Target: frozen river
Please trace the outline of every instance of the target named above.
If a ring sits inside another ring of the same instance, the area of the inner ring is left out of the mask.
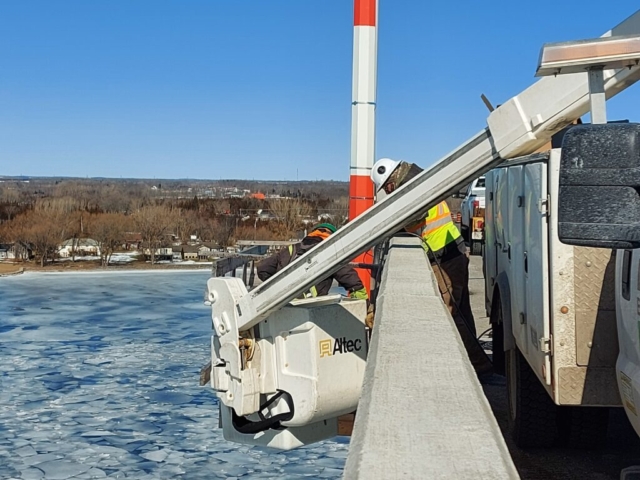
[[[340,478],[349,445],[343,440],[331,441],[285,453],[243,446],[224,441],[218,426],[217,408],[212,390],[198,386],[199,370],[209,357],[210,311],[202,302],[208,272],[158,272],[120,273],[27,274],[0,279],[0,479],[132,478],[137,479],[286,478]]]

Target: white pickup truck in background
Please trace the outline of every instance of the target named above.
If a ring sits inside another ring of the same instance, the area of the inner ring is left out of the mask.
[[[473,255],[480,255],[482,252],[482,246],[484,238],[484,220],[485,198],[485,177],[483,176],[474,180],[469,186],[460,207],[461,213],[461,219],[460,228],[463,238],[468,245]]]

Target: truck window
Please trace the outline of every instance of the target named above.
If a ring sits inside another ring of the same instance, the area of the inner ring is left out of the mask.
[[[485,177],[482,177],[478,178],[476,185],[476,188],[485,188]]]
[[[631,274],[632,250],[625,250],[624,252],[622,269],[621,282],[621,291],[622,295],[625,300],[630,300],[630,284]]]

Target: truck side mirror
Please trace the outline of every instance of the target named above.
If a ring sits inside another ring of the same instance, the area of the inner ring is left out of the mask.
[[[640,124],[609,124],[579,125],[572,128],[564,135],[561,152],[558,209],[558,229],[560,242],[571,245],[619,249],[640,248]]]

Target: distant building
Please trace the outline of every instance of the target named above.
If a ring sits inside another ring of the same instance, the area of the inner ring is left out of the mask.
[[[11,251],[13,244],[0,244],[0,261],[9,260],[9,259],[14,259],[15,257],[12,251]],[[13,256],[10,258],[9,255]]]
[[[172,261],[173,259],[173,247],[170,245],[163,245],[156,248],[154,254],[154,260],[157,261],[167,261],[165,260]],[[149,248],[145,248],[143,252],[146,260],[150,260],[151,255],[150,254],[151,250]]]
[[[125,236],[123,243],[123,248],[126,250],[140,250],[142,242],[142,237],[141,233],[131,232],[127,232]]]
[[[219,245],[210,242],[206,242],[198,247],[198,260],[209,260],[212,256],[217,256],[221,249]]]
[[[93,239],[89,238],[81,238],[79,239],[71,239],[65,240],[62,244],[58,246],[58,253],[60,257],[65,258],[71,257],[75,255],[78,256],[85,256],[89,255],[100,256],[100,250],[99,243]]]

